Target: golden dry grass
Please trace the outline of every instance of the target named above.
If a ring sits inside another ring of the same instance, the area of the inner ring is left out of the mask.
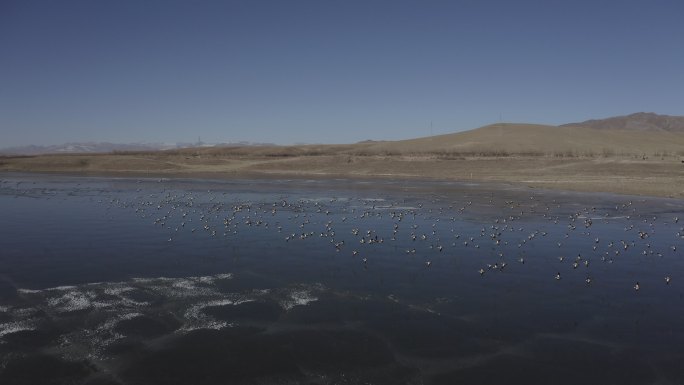
[[[253,176],[272,177],[431,178],[437,179],[510,182],[533,187],[587,191],[598,191],[659,196],[684,197],[684,164],[680,161],[684,151],[684,135],[665,132],[647,132],[620,130],[601,130],[579,127],[561,127],[515,124],[497,124],[466,132],[403,141],[369,142],[345,145],[322,145],[202,148],[155,152],[104,154],[54,155],[0,158],[0,171],[89,173],[94,174],[124,174],[150,176],[170,175],[228,177]]]
[[[656,154],[684,154],[684,135],[667,132],[617,130],[599,130],[583,127],[561,127],[525,124],[496,124],[464,132],[403,141],[378,143],[370,147],[375,151],[408,152],[422,152],[485,155],[489,154],[551,156],[565,157],[570,156],[604,156],[623,155],[652,156]]]

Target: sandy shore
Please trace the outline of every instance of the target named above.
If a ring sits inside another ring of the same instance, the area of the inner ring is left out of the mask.
[[[642,159],[633,157],[582,157],[562,158],[545,156],[463,157],[451,158],[435,155],[360,155],[338,154],[266,156],[260,155],[220,155],[158,152],[154,153],[124,154],[52,155],[28,157],[0,157],[0,171],[10,172],[74,173],[88,175],[122,175],[156,177],[251,178],[365,178],[424,179],[511,183],[537,188],[593,192],[607,192],[637,195],[684,198],[684,164],[676,157]]]

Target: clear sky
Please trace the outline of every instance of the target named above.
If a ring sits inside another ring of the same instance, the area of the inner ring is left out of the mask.
[[[684,116],[684,3],[680,0],[553,1],[403,1],[249,0],[241,1],[57,0],[53,1],[1,0],[0,5],[0,147],[31,144],[57,144],[74,141],[149,142],[194,142],[199,135],[204,142],[347,143],[370,139],[401,139],[466,130],[499,121],[559,124],[644,111]]]

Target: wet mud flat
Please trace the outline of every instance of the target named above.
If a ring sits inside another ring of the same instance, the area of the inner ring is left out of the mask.
[[[680,363],[684,360],[684,285],[681,233],[684,203],[678,200],[611,195],[532,191],[509,186],[405,181],[236,181],[43,177],[10,174],[0,178],[0,206],[5,214],[0,261],[0,384],[358,384],[548,383],[563,384],[678,384],[684,379]]]

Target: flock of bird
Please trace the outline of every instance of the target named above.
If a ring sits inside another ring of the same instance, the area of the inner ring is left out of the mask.
[[[490,272],[507,270],[511,263],[524,264],[533,261],[556,259],[561,266],[570,265],[572,271],[583,271],[582,278],[588,286],[595,282],[591,267],[596,263],[606,264],[643,258],[679,257],[678,248],[684,235],[676,210],[652,212],[647,201],[627,201],[616,204],[603,201],[599,207],[589,205],[582,207],[575,202],[534,194],[524,197],[508,195],[497,199],[494,193],[475,195],[429,195],[411,196],[407,193],[383,195],[388,199],[356,197],[357,192],[331,191],[327,193],[352,195],[352,198],[305,198],[298,189],[295,195],[263,194],[254,199],[240,199],[241,192],[179,189],[171,187],[153,192],[147,187],[138,189],[134,197],[113,197],[109,203],[118,207],[133,209],[137,215],[168,231],[168,242],[173,243],[181,233],[201,234],[210,238],[223,238],[236,243],[243,242],[247,233],[259,229],[271,231],[264,239],[278,238],[285,242],[302,242],[318,239],[321,252],[347,255],[367,267],[377,255],[397,252],[418,257],[425,268],[433,268],[444,259],[475,255],[482,265],[472,273],[484,276]],[[562,273],[566,268],[550,271],[548,279],[560,281],[569,273]],[[675,272],[665,271],[662,275],[662,284],[670,286]],[[641,281],[632,281],[634,292],[642,289]]]
[[[402,254],[419,257],[424,267],[431,268],[445,259],[474,255],[481,265],[473,271],[483,277],[489,272],[507,270],[511,263],[524,264],[531,260],[557,260],[560,265],[571,265],[571,271],[584,271],[583,280],[588,286],[596,282],[590,267],[597,263],[610,265],[615,262],[633,261],[639,258],[678,258],[684,232],[678,216],[683,208],[671,203],[669,208],[643,200],[614,203],[619,197],[603,197],[595,202],[578,194],[578,200],[550,195],[504,192],[500,194],[462,191],[445,195],[425,193],[415,194],[398,191],[369,190],[370,195],[382,195],[367,199],[354,190],[325,190],[327,194],[340,194],[347,197],[306,198],[306,188],[281,189],[279,193],[258,192],[235,191],[225,188],[202,190],[180,187],[163,178],[156,183],[139,181],[135,193],[111,197],[108,203],[113,206],[133,209],[137,215],[168,231],[167,242],[172,243],[181,233],[202,234],[211,238],[224,238],[239,244],[244,242],[244,235],[256,229],[269,230],[276,233],[262,237],[287,242],[302,242],[318,238],[321,252],[348,255],[367,267],[376,256],[401,250]],[[14,194],[29,183],[3,181],[1,186]],[[662,271],[661,283],[669,286],[676,278],[676,271]],[[559,281],[569,274],[560,268],[550,272],[550,278]],[[634,291],[642,290],[642,281],[636,280],[631,284]],[[592,202],[583,206],[580,202]]]

